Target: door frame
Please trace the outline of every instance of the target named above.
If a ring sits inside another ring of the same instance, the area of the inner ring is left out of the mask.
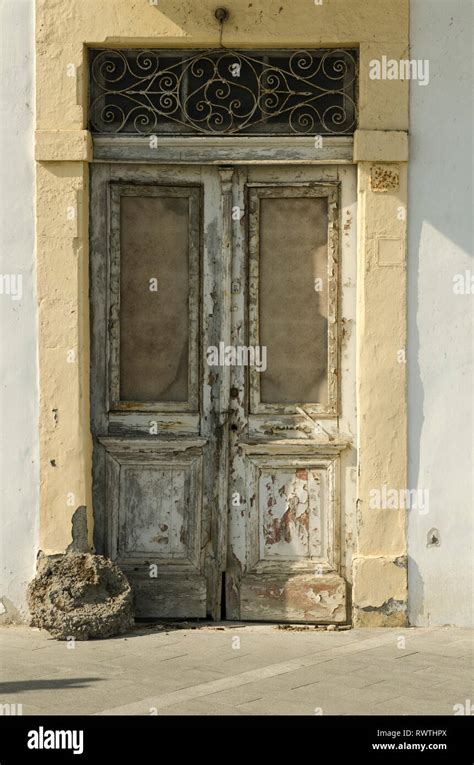
[[[395,533],[404,537],[404,514],[391,511],[396,517],[389,519],[386,512],[383,517],[367,507],[364,516],[361,499],[364,483],[366,496],[377,484],[373,474],[361,472],[361,444],[368,454],[374,428],[362,424],[361,411],[371,412],[372,391],[381,373],[374,366],[374,360],[367,349],[366,329],[375,296],[373,280],[368,278],[367,265],[361,259],[361,242],[366,246],[368,211],[378,220],[381,205],[372,204],[375,195],[371,185],[374,165],[362,161],[358,166],[358,196],[357,200],[358,236],[357,256],[358,264],[357,332],[358,336],[357,404],[359,416],[357,477],[358,481],[358,549],[353,558],[351,575],[347,576],[352,585],[352,621],[357,624],[402,624],[405,618],[406,588],[406,557],[402,554],[391,556],[361,556],[360,541],[367,534],[370,545],[374,544],[374,535],[382,533],[386,537],[395,522]],[[284,139],[273,140],[272,160],[260,161],[261,139],[257,139],[255,146],[250,138],[243,147],[239,139],[229,139],[228,152],[237,152],[232,163],[227,159],[228,166],[269,164],[282,167],[297,166],[352,165],[356,163],[347,159],[348,138],[341,140],[340,158],[336,160],[335,138],[327,148],[328,156],[320,149],[311,161],[296,159]],[[99,141],[100,164],[104,164],[104,147],[107,143],[107,164],[135,165],[139,156],[141,165],[162,165],[185,166],[190,164],[187,158],[183,159],[181,138],[173,148],[173,139],[168,140],[164,156],[152,154],[146,139],[134,139],[128,148],[124,147],[124,142],[102,137]],[[390,597],[392,611],[387,611],[385,599],[377,609],[367,604],[372,600],[370,593],[381,562],[384,566],[380,574],[388,577],[387,585],[396,597]],[[200,149],[194,164],[223,165],[215,156],[215,139],[200,139]],[[226,514],[222,513],[223,522],[219,524],[219,538],[216,545],[216,553],[222,557],[219,566],[225,569],[226,544]],[[94,501],[94,549],[104,549],[100,518],[100,502]],[[401,271],[398,263],[390,263],[391,268],[379,273],[390,278],[391,283],[404,282],[404,266]],[[231,286],[230,255],[224,261],[223,279],[227,287],[223,292],[230,296]],[[220,204],[228,207],[227,220],[231,220],[231,184],[229,179],[225,195],[221,195]],[[389,164],[390,171],[396,175],[398,190],[405,181],[402,165]],[[380,253],[371,248],[380,244],[378,236],[368,251],[371,265],[381,265],[379,261]],[[398,195],[375,197],[392,210],[399,199]],[[220,611],[219,595],[207,609],[216,616]],[[399,550],[399,540],[396,535],[389,545],[395,550]],[[221,485],[220,490],[221,502],[226,502],[227,496]],[[308,142],[303,139],[301,149],[306,152],[309,148]],[[212,588],[215,594],[220,590],[217,580]],[[385,346],[388,340],[388,333],[381,338]],[[384,323],[381,328],[386,334],[390,330]],[[220,474],[225,475],[224,465],[220,465]],[[144,162],[144,153],[148,154],[149,162]],[[358,598],[362,599],[361,607],[356,606]],[[387,479],[382,479],[379,485],[387,484]],[[231,329],[229,324],[227,334],[229,341]],[[225,411],[223,401],[220,410]],[[221,172],[225,178],[225,167]]]
[[[277,47],[294,48],[351,44],[359,46],[359,128],[352,139],[326,139],[318,150],[310,139],[287,140],[285,162],[354,162],[358,173],[357,407],[359,416],[358,447],[357,553],[353,561],[353,624],[363,626],[400,626],[407,623],[407,563],[406,510],[370,506],[371,491],[384,486],[398,490],[407,489],[407,423],[406,368],[402,358],[406,345],[406,259],[408,128],[408,81],[371,80],[370,62],[384,55],[405,59],[408,43],[408,0],[385,4],[384,13],[380,15],[379,0],[354,0],[354,13],[348,18],[343,8],[316,6],[313,14],[292,7],[290,17],[283,11],[268,30],[244,0],[233,0],[232,15],[226,26],[225,43],[230,47]],[[114,46],[183,47],[183,40],[194,49],[218,46],[219,32],[211,13],[207,23],[184,7],[171,18],[145,3],[139,14],[125,4],[115,14],[103,13],[91,16],[83,0],[70,0],[67,10],[76,21],[64,38],[63,13],[51,13],[48,3],[38,8],[36,81],[38,97],[35,155],[37,161],[36,230],[40,397],[40,505],[39,548],[44,556],[62,554],[86,535],[89,547],[93,549],[92,448],[89,420],[90,371],[88,273],[89,216],[89,164],[106,159],[100,146],[87,130],[87,46],[111,39]],[[201,161],[201,139],[189,139],[180,151]],[[255,153],[268,158],[267,139],[254,141]],[[211,146],[207,154],[234,151],[226,138],[220,149]],[[279,161],[275,152],[267,161]]]

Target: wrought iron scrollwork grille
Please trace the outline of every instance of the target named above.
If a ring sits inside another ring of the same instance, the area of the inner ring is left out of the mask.
[[[89,108],[90,128],[93,133],[107,133],[173,135],[315,135],[348,135],[355,131],[357,120],[357,50],[327,49],[288,51],[249,52],[218,49],[205,51],[121,50],[103,50],[91,49],[90,54],[90,101]]]

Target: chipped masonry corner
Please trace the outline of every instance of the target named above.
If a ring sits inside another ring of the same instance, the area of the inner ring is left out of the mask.
[[[403,627],[408,625],[407,609],[408,593],[407,568],[407,560],[405,556],[389,557],[380,556],[374,557],[365,557],[357,556],[353,563],[353,626],[358,627]]]

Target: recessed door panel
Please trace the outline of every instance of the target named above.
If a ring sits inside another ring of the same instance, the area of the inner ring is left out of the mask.
[[[298,560],[321,557],[323,544],[322,535],[322,523],[326,497],[321,479],[321,472],[313,466],[304,465],[299,467],[263,466],[259,469],[258,492],[258,507],[260,546],[259,557],[263,561]]]
[[[184,402],[188,400],[189,328],[188,298],[189,292],[189,227],[190,199],[184,190],[178,197],[173,189],[162,190],[160,195],[143,196],[143,190],[134,188],[134,195],[121,193],[120,200],[120,396],[121,401],[171,401]]]
[[[258,237],[258,252],[259,338],[267,353],[267,369],[260,374],[260,400],[262,404],[318,403],[327,407],[328,347],[327,341],[328,309],[327,251],[328,212],[327,197],[312,196],[309,189],[284,188],[253,190],[256,199],[251,206],[253,231]]]
[[[113,181],[109,187],[110,202],[109,312],[109,377],[111,409],[146,410],[197,411],[198,393],[198,360],[200,228],[201,189],[194,186],[127,184]]]
[[[251,344],[263,350],[266,369],[250,368],[250,413],[296,413],[298,407],[304,406],[312,414],[335,414],[337,405],[338,327],[337,319],[338,299],[338,264],[337,249],[338,183],[248,184],[249,220],[248,250],[249,264],[249,333]]]

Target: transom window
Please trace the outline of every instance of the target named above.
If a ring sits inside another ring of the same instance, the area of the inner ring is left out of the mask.
[[[353,49],[286,50],[257,52],[227,50],[179,51],[147,49],[110,50],[90,49],[90,130],[95,133],[149,134],[164,135],[304,135],[351,135],[357,123],[357,51]]]

